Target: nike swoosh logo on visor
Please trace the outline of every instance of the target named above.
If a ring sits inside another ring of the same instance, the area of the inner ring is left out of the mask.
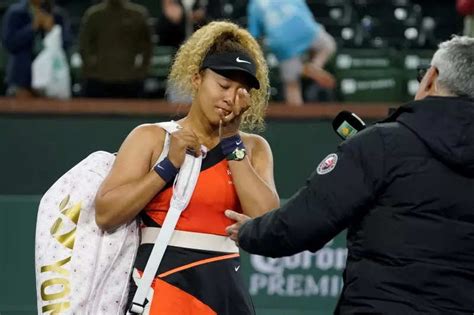
[[[246,60],[240,59],[240,57],[237,57],[236,60],[236,62],[241,63],[245,63],[250,64],[252,63]]]

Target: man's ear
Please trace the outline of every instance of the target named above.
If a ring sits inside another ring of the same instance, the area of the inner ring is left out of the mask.
[[[437,90],[436,83],[438,76],[438,69],[432,65],[425,75],[426,83],[425,88],[426,92],[430,95],[435,95]]]
[[[426,73],[423,78],[419,86],[419,87],[415,96],[415,100],[418,100],[423,99],[428,96],[437,95],[437,85],[438,71],[436,67],[432,66],[431,66]]]

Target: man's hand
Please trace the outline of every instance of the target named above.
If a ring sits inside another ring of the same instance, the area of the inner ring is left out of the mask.
[[[238,245],[238,235],[240,227],[246,222],[252,219],[250,217],[243,214],[241,214],[232,210],[227,210],[226,209],[225,214],[229,219],[236,221],[237,222],[231,225],[226,228],[226,232],[233,241]]]

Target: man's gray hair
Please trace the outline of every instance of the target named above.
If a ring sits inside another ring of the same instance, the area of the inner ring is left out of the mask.
[[[451,93],[458,96],[468,96],[474,99],[474,38],[466,36],[454,36],[453,38],[440,44],[439,48],[433,56],[431,64],[437,68],[439,72],[438,81],[440,85]]]

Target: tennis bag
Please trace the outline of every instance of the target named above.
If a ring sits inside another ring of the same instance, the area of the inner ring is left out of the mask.
[[[137,220],[121,226],[111,233],[103,231],[96,225],[94,202],[96,193],[100,185],[109,172],[115,159],[115,154],[102,151],[98,151],[91,154],[58,179],[43,196],[40,202],[37,218],[35,248],[35,261],[38,314],[48,313],[55,314],[124,314],[128,295],[129,280],[139,243],[139,228]],[[157,163],[167,155],[169,144],[169,134],[180,128],[175,122],[157,124],[167,131],[163,151]]]

